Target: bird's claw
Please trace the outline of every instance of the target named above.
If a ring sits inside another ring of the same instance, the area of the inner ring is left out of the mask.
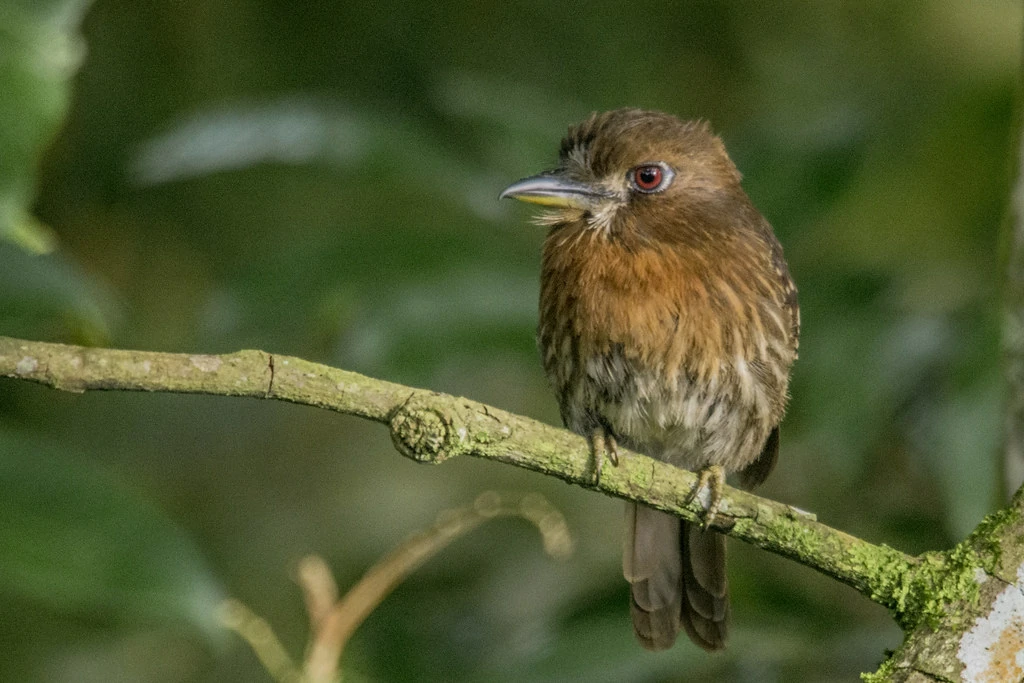
[[[704,508],[704,518],[701,526],[706,531],[716,520],[722,497],[722,492],[725,482],[725,472],[721,465],[711,465],[701,469],[697,473],[697,482],[685,500],[687,505],[694,500],[706,486],[709,491],[709,497],[706,505],[701,501]]]
[[[597,427],[592,432],[589,439],[594,462],[593,485],[597,487],[600,483],[605,453],[613,466],[618,467],[619,461],[617,442],[613,434],[608,430],[603,427]]]

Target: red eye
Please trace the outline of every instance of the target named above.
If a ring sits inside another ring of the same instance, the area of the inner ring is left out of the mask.
[[[652,192],[660,188],[664,179],[664,173],[662,168],[657,165],[646,165],[638,167],[633,171],[632,178],[636,188],[644,192]]]

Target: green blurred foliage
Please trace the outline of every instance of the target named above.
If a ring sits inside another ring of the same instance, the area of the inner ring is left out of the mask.
[[[5,94],[0,100],[0,239],[6,239],[36,253],[50,252],[54,246],[54,237],[50,229],[38,221],[28,209],[35,196],[35,169],[39,156],[63,118],[70,98],[70,80],[80,61],[83,51],[76,30],[80,16],[91,0],[7,0],[0,4],[0,89]]]
[[[0,95],[0,150],[22,150],[0,161],[0,193],[23,207],[39,182],[35,214],[58,233],[61,250],[45,258],[0,245],[0,334],[161,350],[217,352],[252,347],[293,354],[396,381],[461,394],[551,422],[559,418],[532,346],[541,230],[528,226],[528,210],[495,201],[504,184],[551,165],[563,130],[592,110],[641,105],[712,121],[743,173],[749,194],[776,227],[802,294],[803,337],[780,464],[762,493],[816,512],[827,523],[910,552],[950,546],[999,503],[998,230],[1008,204],[1021,11],[1011,0],[818,3],[692,2],[642,6],[617,3],[290,3],[279,0],[95,1],[83,20],[88,55],[75,79],[71,112],[35,176],[36,155],[67,97],[69,35],[41,41],[46,7],[81,7],[81,3],[33,3],[0,1],[0,37],[0,83],[13,83],[39,62],[62,65]],[[287,577],[292,562],[310,551],[327,556],[344,584],[442,509],[466,503],[484,488],[540,490],[567,514],[579,552],[566,564],[548,560],[527,525],[501,521],[457,542],[397,590],[358,632],[345,661],[351,675],[373,680],[840,681],[872,668],[900,637],[884,611],[842,586],[779,558],[732,543],[735,636],[725,655],[709,657],[686,644],[653,656],[633,643],[619,567],[621,503],[543,477],[479,461],[422,468],[396,457],[383,428],[292,406],[199,397],[63,394],[6,381],[0,390],[0,439],[10,456],[0,493],[62,534],[32,535],[47,562],[31,575],[48,589],[26,594],[24,580],[0,582],[15,615],[0,632],[0,680],[265,681],[247,647],[210,648],[196,627],[153,617],[161,575],[144,573],[172,547],[182,548],[175,615],[219,585],[270,619],[296,654],[306,627],[300,597]],[[68,536],[81,536],[141,582],[105,599],[74,570],[55,577],[56,549]],[[71,508],[117,502],[118,529],[45,500],[60,490]],[[134,516],[154,537],[140,547],[117,540]]]
[[[147,498],[134,493],[81,458],[69,458],[65,448],[4,434],[0,444],[0,490],[5,491],[0,507],[0,574],[4,590],[55,610],[94,613],[100,615],[145,620],[176,619],[189,622],[211,634],[220,635],[211,607],[224,594],[204,565],[193,542]]]

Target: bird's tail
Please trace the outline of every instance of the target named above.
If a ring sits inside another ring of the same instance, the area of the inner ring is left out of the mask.
[[[725,538],[716,532],[705,531],[674,516],[639,504],[627,503],[623,569],[625,577],[631,584],[631,611],[636,635],[641,645],[650,650],[661,650],[672,646],[681,627],[695,643],[708,650],[721,649],[725,644],[729,611],[725,558]]]

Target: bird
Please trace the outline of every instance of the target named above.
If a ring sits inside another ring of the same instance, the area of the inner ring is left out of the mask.
[[[709,652],[725,647],[730,613],[724,536],[712,530],[726,476],[734,474],[747,490],[764,482],[778,460],[780,424],[788,403],[791,367],[797,358],[800,322],[797,292],[777,236],[741,187],[741,176],[721,140],[705,121],[687,121],[663,112],[626,108],[593,114],[567,131],[554,168],[511,184],[499,195],[543,206],[535,221],[548,229],[542,256],[537,341],[545,372],[556,393],[563,423],[590,442],[596,484],[605,459],[617,466],[620,447],[699,474],[694,491],[708,490],[702,525],[638,503],[627,502],[622,572],[630,585],[630,609],[636,638],[646,650],[671,648],[680,630]]]

